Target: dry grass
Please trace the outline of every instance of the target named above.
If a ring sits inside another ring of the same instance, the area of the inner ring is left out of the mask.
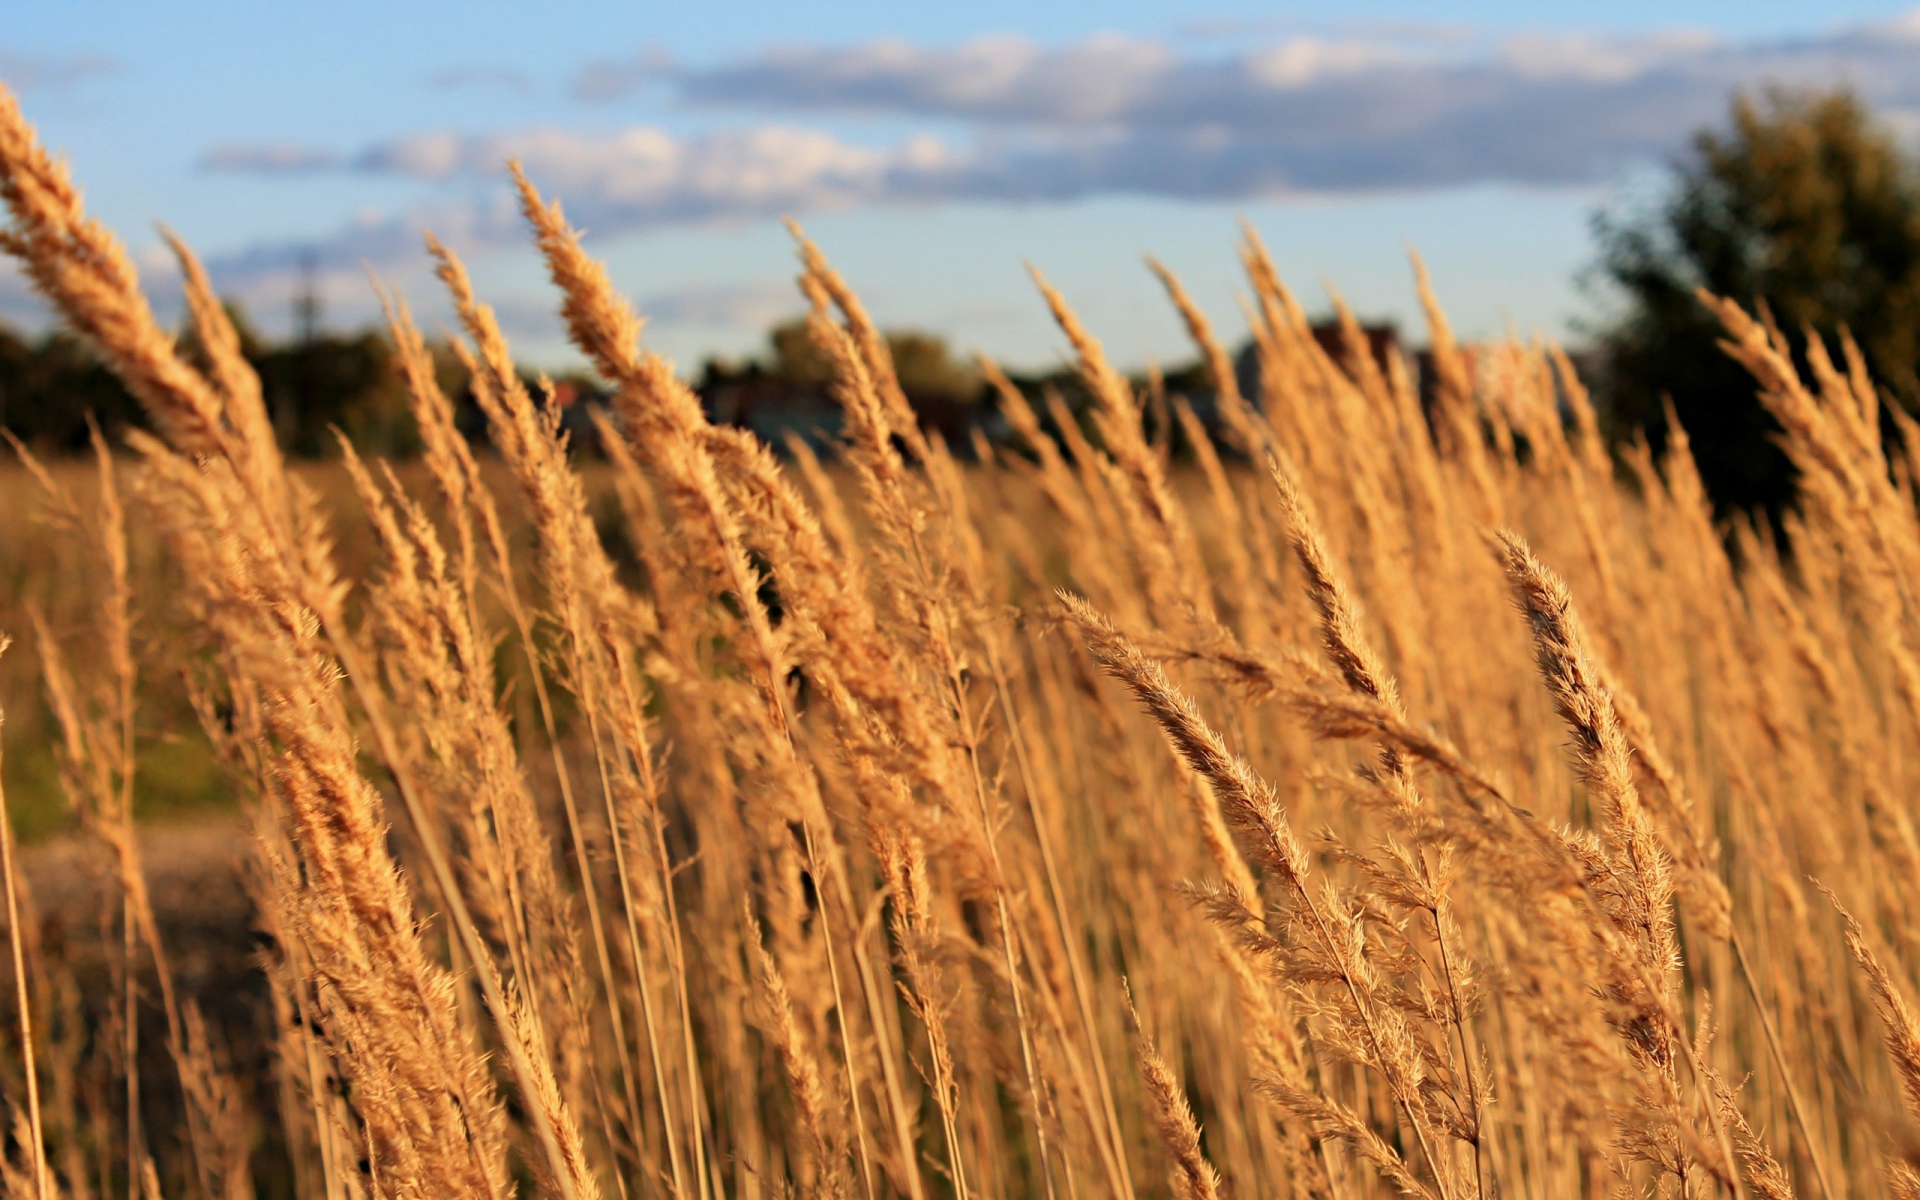
[[[1777,330],[1710,296],[1804,475],[1784,544],[1713,523],[1682,436],[1613,464],[1564,356],[1517,342],[1459,351],[1421,272],[1441,386],[1424,411],[1401,363],[1376,364],[1349,316],[1344,350],[1325,353],[1257,240],[1244,244],[1261,381],[1258,407],[1235,391],[1208,321],[1156,266],[1221,390],[1226,456],[1179,398],[1137,397],[1060,294],[1039,280],[1094,400],[1091,428],[1054,427],[984,364],[1022,447],[966,464],[916,426],[873,322],[818,248],[801,239],[801,286],[848,421],[842,464],[784,463],[740,431],[712,426],[553,204],[518,182],[573,339],[616,392],[609,464],[583,473],[453,254],[431,247],[455,302],[497,459],[469,452],[398,301],[389,310],[427,452],[420,465],[294,471],[275,451],[254,381],[188,251],[180,247],[205,367],[186,364],[149,312],[123,253],[0,95],[1,245],[128,381],[154,419],[131,460],[8,475],[0,533],[9,617],[30,642],[6,658],[13,779],[58,792],[106,868],[96,936],[115,999],[88,1024],[68,965],[14,918],[6,1195],[362,1198],[1113,1197],[1920,1196],[1920,1033],[1914,1017],[1920,708],[1920,441],[1848,355],[1798,374]],[[240,1071],[178,983],[133,818],[163,785],[146,761],[187,746],[245,798],[277,1040],[270,1087]],[[1146,402],[1175,412],[1196,459],[1177,473],[1140,418]],[[0,838],[10,913],[36,901]],[[175,1096],[173,1129],[141,1121],[156,1088]],[[142,1016],[159,1012],[165,1058],[139,1050]]]

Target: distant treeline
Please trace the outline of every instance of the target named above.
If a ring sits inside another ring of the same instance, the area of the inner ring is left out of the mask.
[[[360,445],[380,454],[407,455],[419,447],[391,343],[382,332],[326,333],[309,338],[274,342],[261,337],[239,319],[245,355],[258,373],[281,446],[294,456],[324,456],[336,452],[331,428],[339,428]],[[0,326],[0,423],[39,452],[56,453],[85,447],[89,413],[110,433],[146,424],[139,405],[82,340],[61,330],[33,338]],[[449,349],[441,345],[434,353],[442,387],[455,397],[467,390],[466,373]],[[181,339],[190,356],[199,357],[191,336]]]
[[[1585,278],[1604,305],[1584,333],[1594,349],[1577,361],[1612,443],[1664,450],[1672,417],[1687,434],[1698,472],[1720,515],[1759,510],[1777,517],[1797,492],[1794,469],[1778,445],[1782,430],[1757,397],[1749,372],[1718,348],[1725,331],[1698,292],[1735,299],[1764,314],[1779,344],[1806,370],[1820,360],[1856,366],[1881,389],[1881,435],[1896,436],[1902,419],[1920,415],[1920,158],[1849,92],[1776,91],[1736,97],[1726,127],[1702,130],[1674,166],[1666,193],[1642,206],[1595,214],[1599,257]],[[369,452],[405,456],[417,447],[404,392],[383,332],[324,333],[278,342],[245,333],[245,352],[259,372],[282,445],[293,456],[329,456],[336,426]],[[140,421],[137,405],[81,343],[63,334],[28,339],[0,328],[0,424],[46,453],[81,447],[90,411],[111,431]],[[824,367],[800,323],[774,328],[762,352],[743,361],[709,360],[693,380],[712,418],[752,429],[775,446],[794,435],[829,445],[841,422]],[[977,435],[998,442],[1008,432],[978,371],[935,334],[898,332],[888,335],[901,384],[923,423],[965,454]],[[1192,361],[1137,380],[1150,433],[1179,452],[1172,406],[1181,397],[1211,426],[1213,384]],[[577,445],[589,449],[594,425],[585,414],[605,398],[594,378],[580,374],[553,381]],[[1065,369],[1013,376],[1046,419],[1049,388],[1075,413],[1085,406],[1079,381]],[[464,408],[471,437],[484,437],[458,357],[443,345],[434,349],[442,386]],[[1372,349],[1381,359],[1404,352],[1392,326],[1370,326]],[[1252,353],[1242,347],[1235,362],[1243,395],[1261,395]],[[1402,363],[1425,390],[1424,354],[1411,352]],[[1328,324],[1314,330],[1328,344],[1336,339]]]
[[[242,334],[243,352],[258,374],[282,449],[297,457],[326,457],[336,452],[335,427],[365,451],[403,457],[418,450],[418,439],[389,336],[376,329],[275,340],[262,336],[230,305]],[[57,453],[85,447],[89,413],[110,433],[144,423],[140,407],[81,339],[60,330],[33,338],[0,325],[0,424],[40,452]],[[746,361],[708,360],[694,382],[715,414],[777,437],[788,431],[815,438],[838,427],[838,413],[828,389],[829,368],[809,343],[803,324],[793,323],[772,330],[764,353]],[[985,394],[977,370],[954,356],[942,338],[923,333],[889,335],[903,387],[929,423],[964,441]],[[430,343],[441,387],[472,420],[463,422],[477,440],[484,437],[484,423],[473,409],[468,373],[450,346]],[[556,402],[581,412],[575,436],[583,439],[592,428],[583,410],[606,399],[596,379],[583,373],[552,377]],[[181,340],[190,358],[199,357],[190,333]],[[1056,385],[1070,390],[1075,384],[1063,371]]]
[[[390,340],[383,331],[327,332],[279,341],[261,337],[237,310],[232,310],[242,334],[243,351],[258,373],[282,449],[296,457],[328,457],[336,452],[335,427],[364,451],[401,458],[418,451],[418,440]],[[145,423],[140,407],[81,340],[62,331],[31,338],[0,326],[0,424],[41,453],[56,454],[84,448],[90,412],[110,434]],[[712,419],[748,428],[776,447],[795,436],[826,449],[838,435],[841,417],[830,387],[831,370],[798,321],[773,328],[761,353],[741,360],[708,359],[692,381]],[[977,435],[998,443],[1008,432],[979,369],[936,334],[898,330],[887,335],[899,381],[925,427],[937,431],[962,454]],[[1171,404],[1182,398],[1211,425],[1214,387],[1197,360],[1136,377],[1150,435],[1173,436]],[[609,398],[592,375],[572,372],[549,380],[577,447],[591,452],[595,428],[587,413]],[[440,384],[462,415],[462,426],[476,442],[483,441],[485,423],[473,402],[467,372],[449,345],[431,344]],[[1081,412],[1086,398],[1076,373],[1064,366],[1054,371],[1009,374],[1045,418],[1048,393],[1057,393],[1068,412]],[[1397,334],[1389,324],[1368,327],[1376,354],[1399,353]],[[1258,395],[1257,373],[1250,348],[1238,355],[1241,391]],[[191,334],[181,340],[190,357],[198,356]]]

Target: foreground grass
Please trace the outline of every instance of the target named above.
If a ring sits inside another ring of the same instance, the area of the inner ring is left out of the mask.
[[[1048,424],[1009,386],[999,398],[1023,445],[966,467],[916,426],[870,318],[815,248],[802,241],[803,288],[848,421],[842,469],[780,463],[743,432],[711,426],[561,217],[522,179],[523,206],[575,342],[617,394],[605,472],[583,478],[453,255],[430,246],[457,309],[498,463],[475,462],[403,309],[392,324],[427,455],[407,474],[358,461],[316,477],[282,463],[248,370],[190,253],[180,248],[206,368],[189,367],[154,323],[127,264],[7,101],[0,105],[0,171],[13,251],[66,320],[95,339],[153,418],[129,465],[103,456],[88,494],[50,474],[38,484],[69,535],[17,584],[58,618],[27,623],[42,731],[75,821],[105,852],[121,903],[100,942],[121,983],[95,1026],[75,1018],[72,980],[16,920],[24,1037],[9,1085],[24,1115],[8,1144],[8,1195],[150,1191],[237,1198],[269,1179],[300,1197],[905,1196],[1914,1196],[1920,1068],[1914,982],[1920,529],[1911,488],[1920,442],[1859,371],[1815,352],[1803,380],[1777,332],[1708,297],[1782,427],[1805,490],[1782,543],[1714,525],[1682,432],[1613,463],[1565,359],[1536,345],[1456,346],[1422,278],[1438,386],[1424,409],[1400,363],[1322,350],[1259,244],[1246,244],[1262,395],[1241,398],[1206,322],[1165,278],[1220,389],[1221,439],[1254,467],[1227,468],[1203,425],[1172,399],[1197,463],[1178,477],[1098,342],[1041,280],[1095,407]],[[253,888],[277,1052],[271,1069],[238,1070],[177,975],[133,829],[165,738],[201,745],[255,817]],[[126,1073],[141,1012],[161,1018],[174,1120],[145,1122]]]

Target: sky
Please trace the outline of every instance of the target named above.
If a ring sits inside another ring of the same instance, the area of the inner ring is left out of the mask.
[[[1311,309],[1336,287],[1357,312],[1421,334],[1405,254],[1422,253],[1459,332],[1578,338],[1608,303],[1591,279],[1594,213],[1645,208],[1693,130],[1724,120],[1731,91],[1767,83],[1852,85],[1902,137],[1920,136],[1920,8],[1865,2],[1562,0],[1549,4],[1351,0],[1341,6],[1232,0],[973,0],[966,4],[624,3],[512,4],[489,0],[336,0],[322,4],[0,0],[0,78],[73,170],[94,211],[126,239],[163,314],[179,311],[159,226],[179,232],[265,331],[287,332],[302,279],[316,279],[327,326],[353,329],[378,315],[369,272],[396,287],[430,329],[448,318],[421,244],[428,229],[462,253],[525,362],[559,368],[574,363],[508,183],[509,158],[554,196],[648,321],[644,339],[690,372],[707,356],[756,353],[770,324],[800,312],[787,215],[806,227],[886,326],[927,329],[1021,367],[1057,364],[1063,349],[1026,272],[1044,270],[1124,366],[1189,358],[1179,324],[1141,260],[1150,253],[1175,270],[1222,329],[1242,330],[1235,244],[1241,219],[1254,227]],[[10,268],[0,268],[0,320],[39,328],[46,314]]]

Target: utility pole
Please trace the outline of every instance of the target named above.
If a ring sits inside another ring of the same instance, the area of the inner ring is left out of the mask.
[[[296,334],[303,345],[311,345],[317,337],[320,320],[320,299],[318,285],[318,264],[315,252],[308,250],[302,252],[300,259],[300,284],[294,298],[293,313]]]

